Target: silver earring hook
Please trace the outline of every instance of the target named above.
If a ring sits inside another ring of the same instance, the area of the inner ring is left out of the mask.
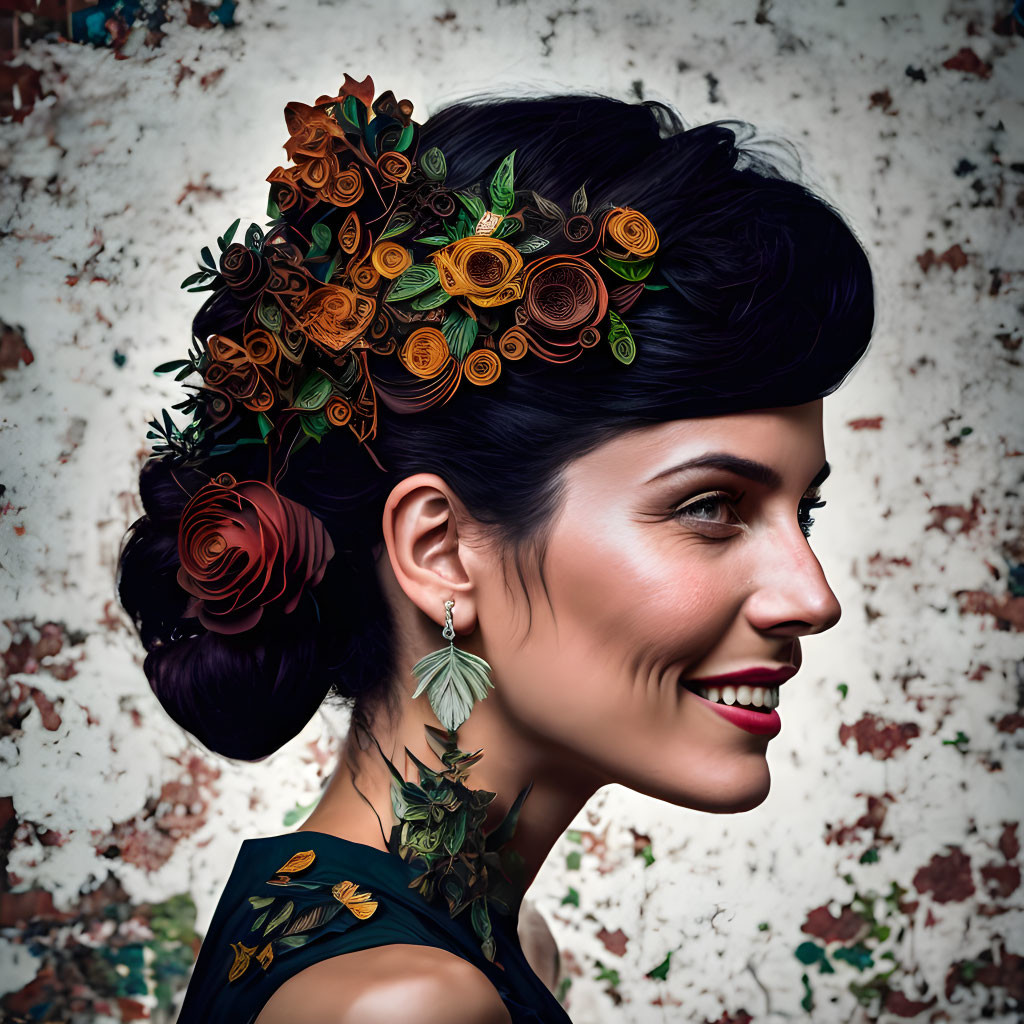
[[[455,603],[454,600],[445,600],[445,625],[442,631],[443,637],[449,641],[453,641],[455,637],[455,633],[453,624],[452,609]]]

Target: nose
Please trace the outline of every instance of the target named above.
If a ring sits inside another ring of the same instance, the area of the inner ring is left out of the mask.
[[[758,562],[754,569],[756,584],[746,601],[746,615],[752,626],[762,632],[779,637],[800,637],[824,632],[837,624],[843,612],[838,600],[828,584],[822,568],[802,532],[797,527],[795,533],[789,530],[775,531],[757,554]]]

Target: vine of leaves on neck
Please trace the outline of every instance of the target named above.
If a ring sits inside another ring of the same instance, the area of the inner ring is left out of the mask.
[[[519,906],[525,886],[525,865],[519,853],[505,847],[514,833],[520,809],[532,786],[532,781],[520,792],[502,821],[486,835],[482,832],[488,806],[497,794],[484,790],[471,790],[466,784],[470,770],[483,756],[482,749],[472,753],[459,751],[455,734],[426,725],[427,741],[445,768],[434,772],[405,747],[405,754],[418,766],[420,784],[406,780],[374,740],[392,775],[391,800],[398,823],[393,826],[388,845],[390,851],[410,863],[422,863],[425,869],[409,883],[430,902],[444,900],[453,918],[467,911],[484,956],[493,963],[496,951],[490,914],[492,908],[509,914]]]

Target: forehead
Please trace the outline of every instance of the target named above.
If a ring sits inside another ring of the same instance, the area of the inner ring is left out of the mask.
[[[752,410],[720,416],[674,420],[628,430],[574,461],[566,468],[565,481],[570,487],[600,487],[604,484],[618,486],[644,483],[681,462],[709,453],[727,453],[768,465],[781,477],[784,484],[806,476],[798,486],[804,486],[825,460],[822,417],[822,399],[798,406]]]

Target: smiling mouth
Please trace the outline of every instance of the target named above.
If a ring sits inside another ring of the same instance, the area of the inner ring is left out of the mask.
[[[779,704],[779,686],[747,685],[703,686],[683,684],[686,689],[711,702],[727,706],[735,706],[769,715]]]

